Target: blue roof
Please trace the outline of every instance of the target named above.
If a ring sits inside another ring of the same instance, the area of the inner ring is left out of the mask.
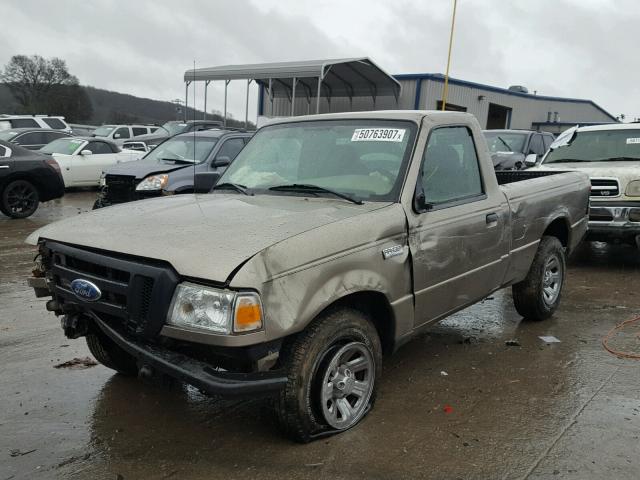
[[[591,100],[583,99],[535,95],[510,90],[503,88],[467,81],[449,77],[449,83],[451,84],[495,92],[502,94],[527,98],[533,100],[542,100],[571,103],[578,103],[589,104],[616,122],[618,121],[615,117]],[[402,74],[392,75],[398,80],[431,80],[440,82],[444,82],[445,78],[444,74],[434,73],[416,73],[412,74]]]

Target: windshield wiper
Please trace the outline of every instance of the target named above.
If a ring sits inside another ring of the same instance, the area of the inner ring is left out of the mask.
[[[176,158],[161,158],[162,161],[169,161],[177,163],[186,164],[192,164],[195,162],[192,160]]]
[[[495,137],[506,146],[510,152],[513,152],[513,150],[506,141],[499,136]]]
[[[640,158],[634,157],[608,157],[610,158],[605,158],[594,160],[592,160],[598,162],[617,161],[640,161]]]
[[[229,182],[222,182],[224,183],[216,184],[213,188],[213,190],[220,189],[231,189],[241,193],[245,195],[252,196],[253,194],[248,191],[246,186],[240,184]]]
[[[315,185],[309,184],[291,184],[289,185],[282,185],[271,187],[270,186],[269,190],[274,191],[307,192],[314,193],[327,193],[343,199],[358,205],[362,205],[364,203],[360,200],[358,200],[348,195],[323,187]]]
[[[565,159],[560,159],[550,160],[542,163],[544,164],[559,163],[572,163],[587,162],[591,162],[594,160],[577,159],[569,158],[563,158]]]

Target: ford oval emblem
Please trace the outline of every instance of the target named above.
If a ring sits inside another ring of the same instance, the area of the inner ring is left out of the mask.
[[[82,300],[91,302],[96,301],[101,298],[101,292],[99,288],[93,283],[87,280],[81,279],[76,279],[71,282],[70,287],[72,291],[76,297]]]

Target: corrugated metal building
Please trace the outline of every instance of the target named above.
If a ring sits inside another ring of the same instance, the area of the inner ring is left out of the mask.
[[[575,124],[596,124],[617,122],[616,118],[591,100],[543,96],[450,78],[448,96],[446,107],[450,110],[466,111],[475,115],[483,128],[493,129],[504,128],[529,129],[558,133]],[[401,83],[402,90],[398,100],[391,96],[378,97],[374,99],[370,97],[355,97],[351,99],[344,97],[322,98],[320,102],[320,113],[332,112],[401,109],[422,109],[429,110],[440,109],[445,76],[438,74],[401,74],[393,76]],[[265,88],[261,87],[259,92],[258,117],[274,117],[289,116],[291,112],[291,101],[287,98],[270,98],[264,94]],[[295,99],[295,115],[302,115],[315,112],[315,101],[301,97]]]

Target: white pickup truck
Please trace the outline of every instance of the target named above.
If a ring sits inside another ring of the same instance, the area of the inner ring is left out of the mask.
[[[106,168],[125,162],[137,160],[144,156],[145,152],[122,149],[112,142],[106,140],[89,137],[73,137],[58,139],[41,148],[40,152],[51,155],[59,165],[66,188],[75,187],[98,186],[103,172]]]
[[[610,124],[604,125],[573,128],[563,133],[551,146],[540,165],[528,171],[579,171],[590,175],[591,185],[588,239],[609,242],[635,244],[640,248],[640,124]]]

